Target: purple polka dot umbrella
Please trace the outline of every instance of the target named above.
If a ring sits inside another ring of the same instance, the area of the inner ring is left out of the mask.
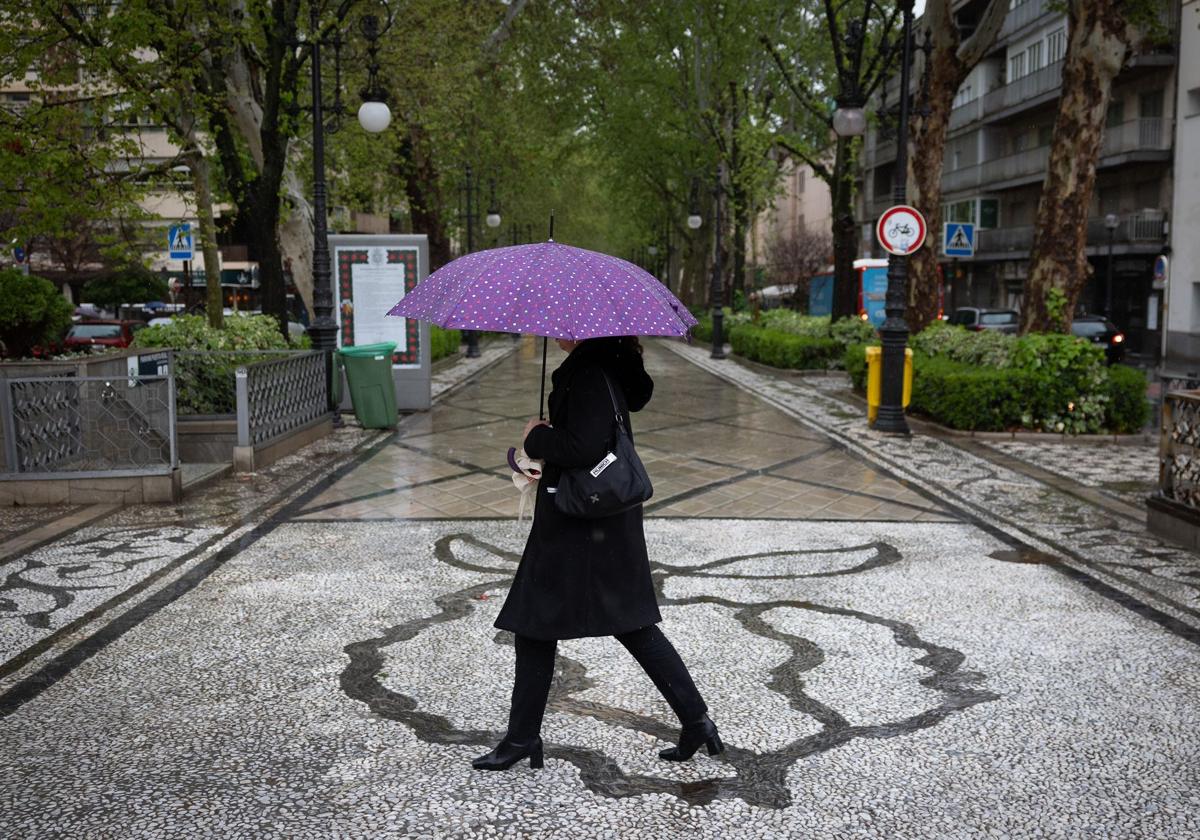
[[[435,271],[403,298],[388,314],[428,321],[444,328],[518,333],[573,340],[607,336],[685,336],[697,320],[657,278],[633,264],[612,256],[549,241],[543,243],[513,246],[469,253]]]

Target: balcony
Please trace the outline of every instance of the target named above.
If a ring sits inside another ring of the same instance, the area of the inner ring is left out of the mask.
[[[1061,87],[1063,66],[1064,62],[1060,60],[985,94],[982,98],[981,116],[991,116],[1012,109],[1012,113],[1034,106],[1047,99],[1057,97]],[[1037,0],[1031,0],[1024,5],[1031,5]]]
[[[1111,156],[1136,152],[1155,152],[1168,151],[1171,147],[1171,138],[1164,125],[1164,119],[1160,117],[1144,117],[1106,127],[1100,153],[1102,158]]]
[[[1054,11],[1051,7],[1053,0],[1026,0],[1010,10],[1005,19],[997,40],[1001,41],[1041,17]]]
[[[1166,212],[1159,210],[1143,210],[1120,215],[1120,223],[1113,236],[1114,250],[1124,253],[1134,251],[1143,252],[1156,249],[1162,244]],[[997,256],[1010,253],[1014,258],[1027,256],[1031,250],[1035,228],[1030,224],[1025,226],[1007,227],[978,231],[977,255]],[[1090,249],[1105,249],[1109,240],[1104,218],[1090,218],[1087,224],[1087,240]]]

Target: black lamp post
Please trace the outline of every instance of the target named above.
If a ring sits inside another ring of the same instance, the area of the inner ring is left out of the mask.
[[[476,247],[474,237],[477,213],[475,206],[478,201],[479,186],[471,164],[465,166],[465,180],[463,188],[465,192],[465,211],[464,217],[466,232],[466,253],[472,253]],[[485,215],[485,222],[489,228],[498,228],[501,223],[501,218],[495,197],[495,180],[490,178],[490,203]],[[463,334],[467,347],[466,357],[475,359],[481,355],[478,342],[478,332],[474,330],[464,330]]]
[[[722,227],[721,208],[723,193],[723,163],[718,163],[714,188],[714,259],[710,294],[712,309],[712,342],[711,359],[724,359],[723,313],[724,291],[721,246],[721,231]]]
[[[885,302],[886,319],[879,329],[882,344],[881,399],[874,427],[878,431],[902,435],[910,434],[902,403],[906,348],[909,330],[905,318],[907,296],[908,257],[891,254],[888,263],[888,285]],[[907,153],[912,53],[913,0],[899,0],[903,19],[902,31],[899,109],[893,194],[894,204],[907,204]],[[850,119],[860,134],[866,120]],[[839,121],[836,113],[834,119],[835,129]]]
[[[312,276],[314,320],[308,329],[314,349],[327,352],[332,370],[332,351],[336,350],[339,326],[333,315],[333,297],[327,223],[327,200],[324,153],[324,135],[327,130],[334,134],[339,128],[343,110],[340,94],[340,51],[343,39],[337,31],[327,42],[320,37],[320,3],[310,5],[312,113],[313,125],[313,191],[314,235]],[[365,15],[360,22],[361,30],[368,43],[368,83],[362,94],[364,101],[358,112],[358,119],[364,129],[372,133],[382,132],[390,122],[391,116],[378,80],[377,41],[390,27],[392,20],[389,9],[387,20],[382,27],[375,15]],[[335,48],[335,75],[339,85],[330,111],[333,118],[326,127],[322,95],[321,48],[325,43]]]
[[[1112,313],[1113,271],[1113,254],[1115,233],[1119,226],[1120,220],[1116,214],[1108,213],[1104,221],[1108,238],[1106,278],[1104,305],[1104,315],[1106,319],[1111,319]]]

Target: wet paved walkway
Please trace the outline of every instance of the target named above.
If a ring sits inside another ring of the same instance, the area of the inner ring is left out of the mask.
[[[6,661],[0,672],[0,836],[25,838],[628,837],[777,838],[1200,837],[1200,636],[1188,622],[1197,561],[1152,539],[942,442],[920,438],[904,443],[864,435],[853,411],[804,382],[776,381],[730,363],[712,365],[695,349],[654,345],[646,353],[657,394],[634,428],[656,489],[645,529],[666,630],[691,666],[722,730],[728,753],[675,766],[655,756],[676,730],[669,711],[619,645],[607,638],[563,643],[545,729],[547,767],[478,775],[468,762],[501,735],[512,668],[510,636],[491,629],[529,525],[518,522],[503,454],[536,406],[537,358],[529,342],[388,435],[347,429],[253,479],[219,481],[185,507],[132,507],[4,562],[0,601]]]

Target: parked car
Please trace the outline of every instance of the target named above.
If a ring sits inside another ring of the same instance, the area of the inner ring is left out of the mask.
[[[972,307],[958,307],[950,319],[951,324],[962,326],[974,331],[993,330],[1005,333],[1016,334],[1019,326],[1019,314],[1013,310],[995,310]]]
[[[125,348],[131,345],[134,333],[145,326],[142,322],[111,320],[92,320],[76,323],[70,328],[64,341],[64,346],[67,351],[99,348]]]
[[[1072,334],[1079,337],[1085,338],[1094,343],[1104,347],[1107,361],[1110,365],[1120,362],[1125,354],[1125,336],[1113,323],[1098,315],[1085,315],[1074,318],[1072,325]]]

